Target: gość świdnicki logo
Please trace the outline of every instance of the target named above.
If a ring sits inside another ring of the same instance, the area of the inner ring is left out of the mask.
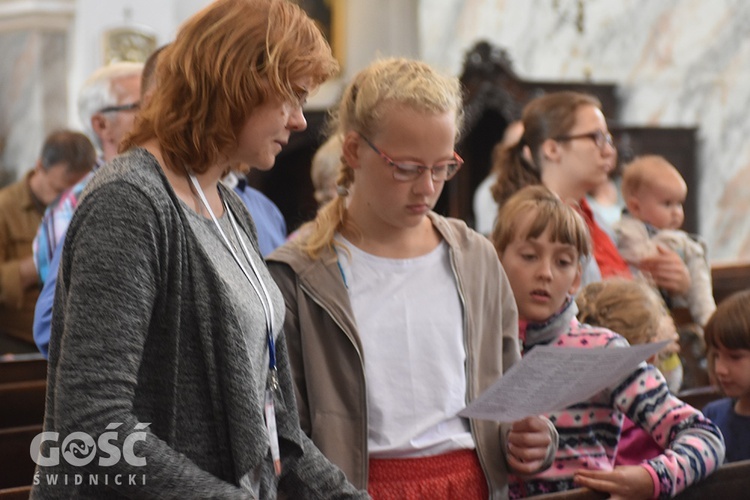
[[[59,466],[62,458],[70,466],[84,468],[96,460],[99,467],[112,467],[123,461],[133,467],[142,467],[146,465],[146,458],[135,455],[134,444],[138,441],[146,441],[148,433],[144,431],[151,423],[138,423],[122,442],[122,448],[118,445],[119,435],[118,429],[123,423],[110,423],[105,430],[96,440],[86,432],[74,432],[69,434],[60,442],[60,432],[43,432],[35,436],[30,445],[30,453],[32,460],[41,467],[53,468]],[[130,473],[103,474],[83,472],[71,474],[65,473],[58,473],[51,469],[49,473],[36,471],[33,481],[35,486],[43,482],[49,485],[79,485],[83,484],[94,485],[119,485],[126,484],[130,485],[145,484],[146,480],[145,474]],[[42,453],[41,446],[45,442],[55,443],[48,447],[46,457]]]

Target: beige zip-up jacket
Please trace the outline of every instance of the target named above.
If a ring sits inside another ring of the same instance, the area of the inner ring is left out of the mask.
[[[350,301],[338,264],[336,253],[329,250],[313,261],[290,242],[268,256],[268,265],[286,301],[285,333],[296,391],[301,426],[325,456],[341,468],[355,487],[367,488],[368,468],[368,413],[364,364],[366,363]],[[463,221],[446,218],[431,212],[430,218],[450,248],[450,258],[463,310],[464,342],[467,354],[467,403],[476,398],[520,358],[517,309],[511,288],[494,249],[488,239],[469,228]],[[488,482],[492,498],[507,498],[507,473],[501,438],[506,434],[496,422],[471,420],[471,429],[478,455]]]

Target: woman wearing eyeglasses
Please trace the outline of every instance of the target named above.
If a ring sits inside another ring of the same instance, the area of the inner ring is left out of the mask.
[[[399,58],[375,62],[357,75],[345,91],[338,109],[336,133],[344,138],[337,197],[321,208],[316,218],[300,231],[303,236],[272,253],[268,263],[288,305],[284,330],[288,343],[302,427],[326,456],[339,466],[356,487],[366,487],[373,498],[456,498],[504,498],[507,493],[507,466],[521,473],[543,469],[556,445],[556,436],[548,421],[534,416],[504,428],[493,422],[464,420],[456,414],[518,360],[517,313],[511,289],[489,241],[461,221],[441,217],[432,211],[444,186],[461,167],[462,161],[454,149],[461,122],[461,92],[457,79],[441,76],[424,63]]]
[[[595,220],[591,209],[585,198],[585,194],[606,181],[608,174],[616,167],[617,153],[598,99],[591,95],[570,91],[561,91],[547,94],[534,99],[525,106],[522,115],[524,132],[520,141],[497,155],[493,168],[499,175],[492,189],[494,198],[501,206],[516,191],[529,184],[543,184],[565,201],[576,205],[588,226],[593,245],[595,263],[587,267],[584,278],[585,283],[613,276],[631,277],[630,270],[611,239]],[[658,286],[676,294],[684,294],[690,286],[690,274],[677,253],[666,251],[659,255],[643,262]],[[526,147],[530,153],[531,159],[524,151]]]

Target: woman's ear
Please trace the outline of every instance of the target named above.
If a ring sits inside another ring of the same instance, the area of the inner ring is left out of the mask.
[[[541,146],[541,151],[543,158],[554,162],[559,161],[561,154],[561,147],[559,142],[551,138],[544,141]]]
[[[353,130],[345,134],[342,146],[342,155],[346,163],[350,168],[355,169],[359,168],[360,164],[359,155],[359,150],[361,143],[359,134]]]

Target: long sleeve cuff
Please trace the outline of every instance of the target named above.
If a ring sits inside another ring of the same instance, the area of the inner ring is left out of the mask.
[[[555,459],[559,444],[559,434],[553,423],[547,417],[539,416],[547,425],[549,429],[551,440],[550,446],[548,447],[547,454],[544,461],[540,467],[536,472],[537,473],[541,472],[547,469],[551,466]]]
[[[644,467],[650,475],[654,486],[654,490],[651,498],[658,499],[660,495],[660,482],[657,473],[648,463],[644,463],[639,465]]]

